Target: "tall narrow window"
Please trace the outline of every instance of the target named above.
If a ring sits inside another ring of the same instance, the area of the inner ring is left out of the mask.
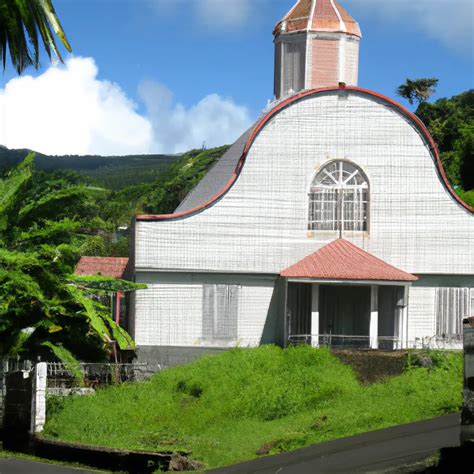
[[[284,93],[287,94],[291,91],[294,93],[304,89],[305,69],[306,42],[302,40],[303,41],[297,41],[286,43],[283,46],[284,55],[283,58],[283,83]]]
[[[239,286],[235,285],[203,285],[203,309],[202,332],[204,340],[217,342],[222,341],[231,341],[237,339],[238,307]]]
[[[309,197],[309,230],[321,230],[368,231],[369,196],[369,182],[363,171],[353,163],[341,160],[337,160],[325,165],[316,176],[312,184]]]
[[[469,288],[438,288],[436,295],[436,331],[438,336],[447,337],[445,336],[456,337],[462,337],[462,322],[464,318],[468,317],[471,309],[469,298],[470,292]]]

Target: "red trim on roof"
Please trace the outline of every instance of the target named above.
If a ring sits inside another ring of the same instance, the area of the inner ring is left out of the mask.
[[[76,266],[75,275],[86,276],[94,276],[98,275],[116,278],[123,278],[129,261],[129,258],[105,257],[92,257],[82,256]]]
[[[329,280],[350,280],[410,282],[417,281],[418,277],[398,269],[358,247],[345,239],[338,239],[323,247],[316,252],[306,257],[292,266],[280,273],[281,276],[287,278]]]
[[[225,186],[213,198],[190,210],[178,213],[165,215],[138,215],[134,218],[138,221],[163,221],[172,220],[189,217],[208,208],[219,200],[230,190],[237,180],[243,167],[247,155],[257,136],[269,121],[281,111],[292,104],[307,97],[320,94],[326,92],[331,92],[343,89],[357,92],[380,99],[394,107],[405,116],[409,119],[427,141],[436,160],[437,170],[443,184],[457,202],[469,212],[474,213],[474,209],[464,202],[456,193],[449,182],[441,161],[438,149],[427,128],[419,118],[400,104],[389,98],[383,95],[370,90],[356,87],[345,86],[343,87],[332,87],[302,91],[290,97],[276,105],[259,123],[255,128],[247,143],[237,166],[233,174]]]

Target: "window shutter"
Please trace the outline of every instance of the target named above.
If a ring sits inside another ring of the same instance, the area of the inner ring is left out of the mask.
[[[462,334],[462,320],[467,316],[470,311],[469,304],[469,288],[438,288],[436,296],[436,327],[438,336],[453,336],[460,337]]]
[[[203,339],[207,341],[213,341],[215,342],[236,340],[238,327],[238,312],[239,286],[235,285],[203,285],[203,310],[202,329]]]

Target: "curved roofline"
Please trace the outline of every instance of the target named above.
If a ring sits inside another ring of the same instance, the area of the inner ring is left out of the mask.
[[[441,179],[442,183],[455,200],[460,205],[469,212],[474,214],[474,208],[471,207],[458,196],[449,182],[445,171],[441,161],[438,149],[431,135],[426,127],[418,117],[400,104],[393,100],[383,95],[370,90],[356,87],[343,86],[339,87],[332,87],[317,89],[303,91],[288,98],[278,104],[262,118],[253,131],[245,146],[243,153],[231,177],[224,187],[211,199],[187,211],[172,214],[158,215],[135,215],[136,221],[161,221],[176,220],[189,217],[205,210],[213,205],[225,195],[233,186],[236,182],[242,170],[249,151],[260,132],[270,120],[287,107],[305,98],[327,92],[332,92],[344,90],[352,91],[356,92],[380,99],[385,102],[394,107],[403,115],[408,118],[425,139],[429,145],[432,152],[437,162],[435,162],[438,174]]]

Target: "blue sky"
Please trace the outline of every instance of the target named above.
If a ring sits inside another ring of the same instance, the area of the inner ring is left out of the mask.
[[[211,146],[231,141],[255,119],[272,96],[273,66],[272,28],[294,4],[294,0],[55,0],[54,4],[73,47],[75,62],[59,67],[51,67],[45,57],[40,71],[28,70],[21,79],[16,78],[11,67],[4,73],[0,83],[0,129],[0,142],[12,148],[27,147],[50,153],[87,153],[114,154],[162,152],[176,152],[205,143]],[[364,37],[361,44],[360,73],[359,85],[396,98],[394,91],[406,78],[435,77],[441,79],[436,97],[451,96],[474,86],[473,51],[473,1],[465,0],[340,0],[341,5],[360,23]],[[45,108],[52,113],[48,125],[41,125],[34,111],[44,114]],[[15,108],[24,109],[28,103],[30,119],[11,112]],[[21,134],[17,132],[17,123],[21,123]],[[43,97],[35,108],[37,96]]]

